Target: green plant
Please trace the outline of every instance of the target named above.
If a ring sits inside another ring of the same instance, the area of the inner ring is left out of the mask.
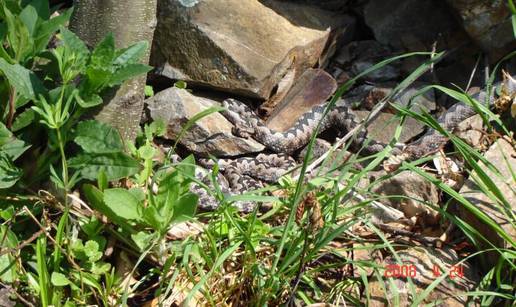
[[[45,49],[49,39],[60,26],[69,19],[70,10],[58,17],[48,20],[48,3],[44,1],[33,1],[21,10],[19,15],[13,15],[4,2],[2,8],[7,22],[4,26],[9,34],[4,38],[9,47],[0,60],[0,68],[11,88],[16,89],[11,95],[9,101],[18,99],[24,103],[15,103],[19,108],[32,101],[33,106],[24,110],[14,121],[14,130],[19,131],[33,123],[33,119],[39,116],[41,122],[49,131],[49,139],[48,146],[39,160],[49,164],[52,180],[60,188],[68,192],[81,177],[88,178],[87,170],[70,175],[65,148],[79,119],[86,110],[102,103],[101,93],[107,89],[116,86],[133,77],[149,71],[151,67],[137,62],[147,47],[147,42],[141,42],[122,49],[115,49],[113,35],[109,35],[91,52],[77,36],[62,26],[57,37],[59,41],[57,47],[51,50]],[[108,152],[101,152],[87,143],[96,136],[98,141],[102,141],[102,135],[96,135],[87,140],[86,130],[78,126],[79,139],[83,140],[81,145],[89,155],[82,155],[69,162],[74,169],[85,167],[88,161],[101,167],[108,168],[107,173],[109,179],[116,179],[124,176],[111,171],[116,163],[128,168],[135,165],[127,156],[123,157],[121,144],[111,144],[118,146],[116,150],[108,147]],[[9,157],[3,154],[2,160],[6,160],[4,169],[11,170],[10,185],[21,177],[21,172],[15,172],[12,163],[13,159],[20,155],[19,151]],[[50,161],[56,147],[61,159],[60,175],[56,172]],[[6,128],[10,127],[14,113],[9,111]],[[99,126],[107,134],[115,132],[104,126]],[[43,68],[47,75],[39,77]],[[86,127],[94,129],[95,124],[91,123]],[[48,173],[48,169],[43,169],[43,173]]]
[[[0,96],[5,97],[6,104],[0,106],[0,190],[0,197],[21,197],[15,192],[35,186],[50,179],[61,192],[64,209],[55,229],[55,235],[49,242],[43,233],[36,242],[37,266],[35,273],[29,272],[27,281],[39,296],[43,305],[60,305],[66,292],[76,299],[85,294],[84,283],[101,292],[100,276],[109,276],[109,266],[99,260],[105,247],[105,239],[100,235],[92,236],[93,221],[88,222],[82,231],[88,239],[84,242],[76,236],[69,238],[77,220],[70,221],[70,207],[68,194],[80,180],[96,180],[98,172],[104,175],[105,182],[124,178],[138,173],[141,168],[140,162],[124,152],[126,148],[117,131],[102,122],[81,120],[86,111],[102,104],[101,94],[131,78],[149,71],[150,67],[138,62],[148,46],[145,41],[120,49],[115,48],[114,39],[111,33],[91,51],[76,35],[63,27],[70,17],[71,9],[63,11],[56,17],[50,19],[52,13],[46,0],[29,1],[0,1]],[[32,203],[26,212],[31,219],[47,211]],[[13,272],[23,272],[25,268],[15,265],[12,253],[3,255]],[[7,216],[8,211],[3,211],[5,220],[16,219],[16,213]],[[53,246],[52,257],[46,257],[50,241]],[[50,39],[55,47],[48,47]],[[66,298],[66,305],[73,303]],[[16,241],[10,241],[13,249]],[[47,136],[41,141],[44,132]],[[46,217],[40,217],[47,223]]]
[[[152,281],[151,293],[161,304],[169,296],[182,298],[175,303],[194,304],[306,305],[324,302],[356,305],[370,303],[374,298],[368,294],[373,277],[385,288],[392,282],[382,277],[383,265],[372,259],[356,260],[351,253],[376,252],[397,257],[397,250],[409,245],[396,243],[372,222],[373,204],[386,198],[371,191],[375,184],[406,170],[416,173],[437,187],[446,203],[455,201],[474,214],[502,238],[510,248],[501,248],[492,244],[475,229],[443,208],[418,200],[414,200],[441,212],[442,220],[455,223],[474,246],[463,262],[492,250],[501,256],[498,264],[486,269],[477,288],[465,294],[487,305],[514,300],[514,241],[506,231],[466,198],[439,179],[418,168],[417,164],[429,162],[429,158],[403,164],[396,173],[384,175],[371,184],[361,184],[389,153],[391,146],[371,157],[327,158],[315,176],[306,181],[306,174],[313,164],[308,154],[298,176],[284,176],[276,186],[269,186],[260,191],[281,192],[283,196],[264,196],[257,193],[233,196],[223,195],[217,183],[217,166],[211,172],[213,191],[195,178],[195,161],[191,155],[179,163],[172,163],[168,154],[164,158],[153,139],[165,135],[166,127],[161,121],[146,125],[135,143],[125,143],[118,132],[107,124],[84,118],[88,111],[102,103],[103,94],[130,78],[146,71],[150,68],[137,62],[147,47],[143,42],[117,50],[111,34],[90,51],[78,37],[63,27],[72,12],[67,9],[53,19],[47,1],[3,0],[0,4],[0,95],[5,103],[0,108],[0,282],[2,287],[11,286],[21,302],[46,306],[127,305],[131,295],[138,296],[139,288],[147,288],[146,281]],[[405,118],[410,116],[448,136],[480,189],[514,227],[514,216],[508,199],[481,167],[485,166],[499,177],[499,173],[480,153],[446,131],[428,114],[393,105],[401,121],[392,142],[399,138]],[[445,53],[412,53],[385,60],[352,79],[337,91],[328,108],[361,77],[394,61],[410,56],[431,56],[381,101],[375,113],[407,88],[410,84],[444,57]],[[503,120],[461,90],[434,85],[423,88],[416,96],[433,89],[474,107],[492,132],[510,133]],[[197,212],[198,196],[189,191],[193,182],[208,189],[221,203],[215,212]],[[245,216],[237,212],[230,203],[240,200],[270,202],[273,209],[262,214],[257,210]],[[188,233],[181,240],[169,241],[170,228],[184,221],[204,223],[201,233]],[[443,274],[422,291],[408,289],[415,305],[422,304],[447,276]],[[198,120],[222,109],[214,107],[199,113],[184,125],[178,139]],[[385,297],[394,305],[400,302],[400,291],[394,291]],[[121,271],[115,259],[118,255],[128,267]],[[371,233],[365,237],[355,230],[357,225]],[[44,191],[49,180],[57,190]],[[343,143],[353,136],[353,130],[338,142]],[[174,86],[185,89],[187,83],[177,82]],[[153,96],[152,87],[147,86],[146,95]],[[127,276],[139,279],[133,285]],[[360,162],[364,168],[356,169],[354,165]]]

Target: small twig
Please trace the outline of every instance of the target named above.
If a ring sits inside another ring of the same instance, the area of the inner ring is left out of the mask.
[[[7,121],[6,126],[9,130],[12,127],[15,111],[16,91],[14,87],[12,86],[11,85],[9,92],[9,109]]]
[[[36,240],[45,230],[41,229],[35,233],[28,239],[24,241],[15,248],[4,248],[6,249],[0,252],[0,256],[1,256],[10,252],[20,251],[22,249],[29,244]]]
[[[392,221],[405,222],[410,225],[413,224],[410,220],[405,217],[404,213],[399,210],[396,209],[385,205],[377,201],[370,201],[370,205],[374,208],[381,211],[386,214],[381,217],[390,219],[388,221],[384,219],[385,222]],[[366,198],[353,190],[350,192],[353,197],[361,201],[366,201]]]
[[[481,56],[480,55],[477,59],[477,60],[470,75],[470,77],[468,81],[467,85],[465,89],[465,91],[466,93],[469,89],[472,83],[474,77],[476,73],[478,67],[480,63]]]
[[[432,44],[431,57],[434,57],[437,52],[437,40],[435,40]],[[430,72],[433,73],[434,71],[434,63],[431,63],[430,66]],[[440,32],[439,35],[440,37]]]

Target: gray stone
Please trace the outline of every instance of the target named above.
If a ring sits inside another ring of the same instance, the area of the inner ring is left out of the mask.
[[[11,286],[7,285],[4,285],[0,290],[0,306],[3,307],[12,307],[16,306],[16,302],[12,299],[16,297],[15,295],[15,291]]]
[[[152,56],[152,63],[162,75],[174,79],[180,79],[247,96],[267,99],[273,89],[287,72],[294,69],[297,77],[306,69],[314,66],[322,55],[330,34],[330,30],[336,28],[344,28],[353,23],[353,18],[326,11],[307,5],[271,0],[256,1],[252,0],[203,0],[186,6],[175,0],[165,0],[159,2],[158,15],[158,25],[155,32]]]
[[[496,174],[480,161],[482,169],[498,188],[510,207],[505,210],[511,210],[516,213],[516,183],[514,180],[513,173],[516,168],[516,152],[514,148],[510,143],[503,139],[498,139],[483,156],[500,172],[501,176]],[[498,225],[514,240],[516,240],[516,230],[504,211],[503,206],[497,201],[495,202],[479,189],[474,178],[479,178],[474,171],[466,181],[459,193],[463,196],[477,208],[488,216]],[[495,246],[501,248],[507,248],[512,245],[506,242],[494,229],[479,219],[465,207],[459,204],[458,207],[460,217],[485,237]],[[495,264],[499,257],[499,253],[492,253],[491,256],[486,257],[491,264]],[[485,245],[490,248],[493,246]]]
[[[367,74],[363,79],[373,82],[379,82],[397,79],[400,75],[400,72],[398,68],[392,65],[386,65]],[[368,60],[364,60],[362,61],[357,61],[352,64],[351,69],[351,73],[355,76],[369,69],[379,62]]]
[[[427,247],[411,247],[405,250],[400,250],[396,252],[400,262],[393,256],[388,256],[379,264],[388,272],[380,272],[392,278],[382,277],[382,282],[375,278],[369,282],[369,300],[366,305],[375,307],[396,305],[401,306],[411,306],[415,297],[419,297],[439,276],[438,274],[449,274],[447,278],[438,283],[419,305],[451,306],[455,307],[470,306],[477,306],[468,296],[460,294],[473,290],[479,281],[478,273],[467,263],[459,264],[460,259],[455,250],[448,248],[438,249]],[[401,274],[397,277],[392,276],[396,269]],[[412,271],[411,280],[402,276],[406,276]]]
[[[483,121],[480,115],[476,115],[469,118],[460,123],[456,130],[454,134],[461,138],[473,147],[479,149],[483,135],[482,131],[483,127]]]
[[[369,137],[379,142],[388,143],[391,141],[400,122],[393,113],[380,113],[369,125],[367,128]],[[405,143],[422,133],[426,127],[421,123],[415,119],[406,117],[398,143]],[[361,111],[359,110],[354,112],[360,120],[364,119],[369,115],[370,111]]]
[[[233,125],[219,113],[212,113],[196,122],[180,139],[179,143],[183,145],[189,150],[204,156],[209,154],[217,156],[231,156],[262,151],[264,146],[251,139],[246,139],[234,136],[232,132]],[[186,123],[195,115],[211,107],[219,105],[217,102],[206,98],[194,96],[186,90],[173,87],[157,93],[155,96],[146,100],[150,112],[150,116],[153,120],[162,119],[167,125],[167,133],[165,138],[174,140],[178,137]]]
[[[404,212],[405,216],[409,218],[416,216],[427,217],[431,220],[438,215],[438,212],[424,203],[425,202],[438,206],[439,201],[439,196],[437,188],[431,183],[412,171],[404,171],[380,182],[372,188],[372,192],[385,196],[390,196],[380,200],[384,204],[389,205]]]
[[[386,46],[381,44],[377,41],[371,40],[366,40],[362,41],[355,41],[345,45],[338,52],[335,57],[335,62],[343,66],[349,67],[350,75],[354,76],[359,74],[385,59],[393,56],[392,51]],[[378,82],[397,79],[400,75],[400,71],[396,65],[391,63],[370,73],[363,77],[365,81]]]
[[[458,28],[454,18],[445,4],[440,1],[424,0],[371,0],[366,5],[364,11],[365,23],[372,29],[376,39],[381,43],[390,45],[398,48],[404,47],[410,50],[414,50],[422,51],[420,45],[430,47],[433,42],[444,32],[449,32]]]
[[[514,50],[516,47],[516,41],[514,37],[511,21],[511,13],[507,5],[507,1],[463,0],[448,0],[448,3],[453,6],[462,19],[464,29],[477,44],[485,51],[490,53],[494,58],[498,58],[507,52]]]
[[[423,107],[428,113],[436,109],[435,96],[432,88],[424,94],[415,97],[416,93],[428,84],[416,82],[400,95],[395,102],[399,105],[407,107],[412,97],[411,110],[419,112]],[[393,84],[383,83],[375,86],[365,85],[359,87],[350,93],[351,98],[348,98],[351,102],[363,104],[368,109],[372,109],[382,99],[391,92],[394,86]],[[371,138],[381,142],[387,143],[391,141],[400,122],[393,113],[380,113],[378,117],[370,123],[367,129]],[[424,131],[425,125],[413,118],[407,117],[405,121],[399,141],[404,143],[410,140]],[[363,119],[368,116],[369,111],[354,111],[359,119]]]

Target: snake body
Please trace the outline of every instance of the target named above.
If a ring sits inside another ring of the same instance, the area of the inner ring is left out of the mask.
[[[215,161],[207,159],[201,159],[197,162],[203,167],[196,168],[195,176],[199,182],[191,184],[190,191],[199,196],[199,207],[204,210],[216,210],[220,204],[220,201],[213,192],[216,184],[221,192],[229,196],[240,195],[247,191],[257,190],[264,187],[266,183],[275,183],[284,175],[297,165],[293,159],[287,155],[279,154],[260,154],[255,157],[243,157],[235,159],[219,159]],[[232,204],[238,211],[245,212],[250,212],[255,209],[256,203],[251,201],[236,201]],[[211,169],[215,167],[215,164],[224,175],[219,174],[216,178],[216,183],[212,181],[211,172],[207,169]],[[177,163],[181,160],[179,156],[173,155],[173,162]]]
[[[442,147],[448,142],[448,138],[437,131],[431,128],[427,132],[415,141],[406,146],[402,152],[393,159],[412,161],[424,157],[435,152]],[[461,122],[477,114],[477,112],[472,106],[461,101],[459,101],[451,106],[447,111],[437,118],[437,122],[445,131],[453,132]],[[485,89],[475,94],[471,95],[471,99],[476,101],[489,108],[493,106],[496,100],[496,93],[487,93]],[[511,76],[505,74],[505,81],[494,84],[492,89],[503,87],[505,92],[514,99],[516,94],[516,80]]]
[[[276,154],[260,154],[254,158],[220,159],[216,162],[208,160],[200,160],[201,165],[207,168],[211,168],[217,163],[220,170],[224,173],[226,180],[220,180],[221,191],[230,195],[237,195],[247,191],[263,187],[265,183],[275,183],[282,176],[296,166],[295,162],[289,155],[306,145],[315,132],[320,122],[320,132],[332,127],[342,130],[349,131],[355,128],[360,124],[353,112],[350,105],[346,103],[339,104],[334,107],[324,116],[327,105],[317,105],[301,116],[291,128],[283,132],[274,131],[266,126],[263,122],[247,105],[234,99],[227,99],[222,103],[226,110],[223,114],[235,127],[235,134],[246,137],[251,137]],[[433,153],[447,143],[448,139],[437,131],[431,129],[414,142],[408,145],[401,151],[395,148],[392,152],[395,161],[406,160],[414,160]],[[452,131],[464,120],[477,113],[474,108],[462,102],[458,102],[436,120],[445,130]],[[367,153],[375,153],[384,149],[386,145],[367,138],[367,130],[362,126],[356,134],[353,143],[356,148],[361,147]],[[193,185],[192,190],[200,195],[200,207],[204,209],[215,209],[219,205],[216,198],[198,185]],[[471,97],[481,102],[487,101],[489,107],[494,101],[494,95],[489,95],[488,100],[485,90]],[[238,210],[248,212],[254,209],[255,204],[247,201],[234,202]],[[512,96],[516,90],[516,81],[510,77],[504,85]],[[207,184],[207,176],[205,172],[198,178]]]
[[[236,129],[239,134],[249,135],[270,150],[277,153],[291,154],[308,143],[320,122],[320,132],[324,131],[331,127],[334,127],[342,131],[349,131],[357,127],[360,123],[347,102],[343,99],[342,104],[336,105],[324,117],[324,112],[327,107],[326,104],[314,106],[312,109],[302,115],[294,124],[291,128],[283,132],[276,131],[267,127],[259,117],[246,105],[234,99],[226,99],[223,104],[227,111],[223,115],[235,125]],[[380,152],[386,145],[373,140],[368,140],[368,144],[363,149],[368,153]],[[353,141],[354,145],[357,147],[361,146],[367,140],[367,131],[363,126],[357,133]]]

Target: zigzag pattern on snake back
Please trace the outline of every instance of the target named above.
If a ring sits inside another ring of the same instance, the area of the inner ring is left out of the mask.
[[[346,131],[353,129],[359,125],[357,118],[345,100],[342,100],[342,104],[334,106],[324,118],[323,115],[327,105],[316,105],[309,111],[303,114],[290,129],[284,132],[279,132],[269,128],[262,121],[248,106],[241,102],[234,99],[227,99],[223,101],[223,106],[228,110],[222,113],[227,119],[235,125],[237,134],[244,136],[250,136],[262,144],[270,150],[279,153],[290,154],[307,144],[312,136],[319,122],[321,122],[320,129],[321,132],[331,127]],[[369,139],[366,146],[362,149],[367,153],[375,153],[385,149],[385,144]],[[357,133],[353,140],[353,144],[358,148],[364,144],[367,138],[367,131],[363,126]]]
[[[290,170],[297,165],[295,161],[287,155],[306,145],[313,134],[319,121],[321,121],[321,131],[333,126],[339,128],[349,130],[354,129],[359,123],[348,104],[338,105],[329,112],[327,116],[323,118],[326,105],[316,106],[299,118],[292,128],[284,132],[278,132],[268,128],[245,104],[233,99],[227,99],[223,103],[227,110],[224,114],[235,126],[238,134],[252,137],[273,151],[282,154],[259,154],[256,158],[220,159],[216,162],[224,174],[226,179],[220,179],[219,183],[223,192],[232,195],[240,194],[246,191],[263,187],[264,183],[273,183]],[[430,130],[419,139],[406,147],[401,152],[395,148],[393,152],[395,159],[414,160],[434,152],[449,140],[435,130]],[[461,122],[477,113],[472,107],[459,101],[436,121],[445,129],[451,132]],[[200,207],[206,209],[215,209],[218,205],[218,201],[198,185],[193,185],[192,190],[200,195]],[[364,149],[368,152],[374,153],[384,149],[384,144],[371,140],[367,140],[368,144]],[[356,147],[360,146],[366,141],[367,135],[365,128],[361,128],[355,137],[354,142]],[[251,202],[237,202],[233,205],[241,211],[248,212],[254,209],[255,204]],[[482,102],[486,100],[490,106],[494,101],[494,94],[487,99],[484,91],[472,96],[472,98]],[[516,82],[510,76],[505,84],[506,89],[513,97],[516,90]],[[199,160],[206,168],[211,168],[215,165],[215,161],[205,160]],[[206,172],[198,177],[205,183],[210,184],[207,180]],[[493,87],[500,86],[500,82]]]
[[[276,183],[280,178],[297,165],[290,156],[279,154],[260,154],[255,157],[243,157],[235,159],[219,159],[215,161],[207,159],[201,159],[197,162],[204,167],[196,169],[195,177],[209,189],[204,188],[201,184],[193,183],[190,188],[191,191],[199,196],[199,207],[204,210],[213,210],[217,209],[220,203],[212,192],[216,190],[213,182],[212,182],[209,169],[211,169],[217,164],[220,170],[224,175],[218,174],[216,180],[221,192],[230,196],[237,195],[264,187],[266,183]],[[232,205],[242,212],[251,212],[256,206],[256,202],[246,201],[236,201]],[[173,154],[171,159],[175,164],[182,160],[178,155]]]

